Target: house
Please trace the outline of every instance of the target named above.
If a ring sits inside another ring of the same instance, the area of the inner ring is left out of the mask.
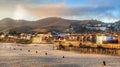
[[[120,37],[118,37],[118,42],[120,45]]]
[[[106,31],[107,27],[106,28],[105,24],[93,24],[95,25],[91,24],[87,24],[86,28],[90,30],[97,30]]]
[[[4,34],[0,35],[0,38],[5,38],[5,36],[7,35]]]
[[[100,35],[102,36],[96,36],[96,43],[99,44],[105,44],[114,43],[118,43],[118,41],[117,37],[113,36],[108,35],[110,36]]]
[[[33,38],[32,39],[32,43],[41,43],[42,42],[42,38],[38,36]]]
[[[32,42],[35,43],[48,43],[49,42],[51,37],[52,37],[51,33],[47,33],[49,34],[38,34],[32,38]]]
[[[103,41],[106,41],[106,36],[97,36],[96,39],[96,43],[99,44],[103,44]]]
[[[107,28],[105,27],[87,27],[87,29],[93,30],[97,30],[106,31]]]

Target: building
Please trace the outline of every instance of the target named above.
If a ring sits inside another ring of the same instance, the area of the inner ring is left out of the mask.
[[[47,34],[38,34],[32,38],[32,43],[49,43],[50,42],[50,38],[53,36],[49,33]]]
[[[32,39],[32,43],[41,43],[42,42],[42,38],[38,36],[33,38]]]
[[[87,29],[93,30],[97,30],[106,31],[107,28],[105,27],[100,27],[96,26],[98,27],[87,27]]]
[[[105,24],[93,24],[95,25],[91,24],[87,24],[86,28],[90,30],[97,30],[106,31],[107,28]]]
[[[99,44],[105,44],[114,43],[118,43],[119,39],[117,37],[113,36],[108,36],[102,35],[100,36],[96,36],[96,43]]]
[[[106,36],[97,36],[96,39],[96,43],[99,44],[103,44],[103,41],[106,41]]]

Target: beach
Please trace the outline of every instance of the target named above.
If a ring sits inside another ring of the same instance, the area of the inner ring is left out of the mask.
[[[12,43],[0,43],[0,67],[119,67],[120,65],[120,57],[118,56],[101,55],[99,54],[86,54],[69,51],[55,50],[53,50],[53,48],[52,44],[27,44],[27,45]],[[105,61],[106,65],[103,64],[103,61]]]

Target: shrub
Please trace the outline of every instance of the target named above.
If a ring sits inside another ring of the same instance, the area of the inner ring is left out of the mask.
[[[23,44],[29,44],[33,42],[31,41],[32,40],[22,39],[17,42]]]

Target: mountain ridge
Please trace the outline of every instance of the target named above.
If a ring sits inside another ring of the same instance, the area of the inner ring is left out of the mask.
[[[85,25],[89,23],[91,24],[94,23],[92,24],[97,23],[103,23],[101,21],[93,20],[74,20],[66,19],[58,17],[50,17],[46,18],[35,21],[20,20],[16,20],[9,18],[7,18],[0,20],[0,31],[2,32],[6,32],[12,30],[20,32],[31,32],[32,31],[41,32],[42,29],[42,32],[52,31],[56,30],[55,31],[63,32],[71,26],[69,25],[82,26],[80,25]],[[43,31],[44,30],[46,31]]]

